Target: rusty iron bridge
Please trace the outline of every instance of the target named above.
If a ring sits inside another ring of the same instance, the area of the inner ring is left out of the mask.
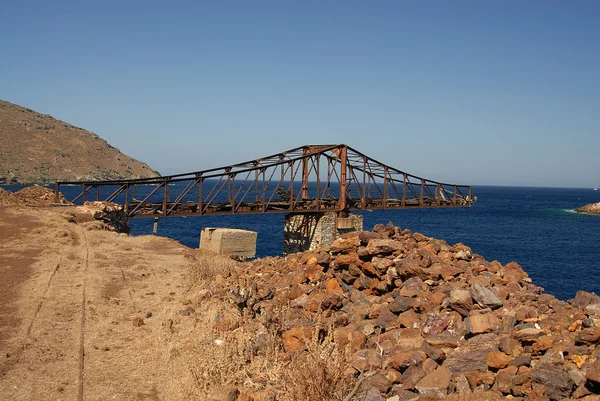
[[[412,175],[378,161],[344,144],[330,145],[307,145],[248,162],[200,171],[152,178],[125,180],[56,182],[56,199],[63,185],[81,186],[81,192],[70,201],[74,203],[89,201],[108,201],[122,205],[130,217],[160,217],[165,216],[270,213],[347,212],[351,210],[470,207],[475,200],[470,186],[441,183]]]

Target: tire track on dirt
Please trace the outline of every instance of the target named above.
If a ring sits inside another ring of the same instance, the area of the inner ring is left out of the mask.
[[[84,240],[83,245],[85,248],[85,259],[83,276],[81,314],[81,320],[79,350],[79,380],[77,400],[82,401],[84,400],[85,363],[85,342],[86,320],[86,305],[87,299],[86,295],[87,277],[89,262],[89,255],[90,255],[88,238],[85,233],[84,229],[80,228]]]
[[[26,332],[25,341],[22,348],[25,348],[25,344],[30,337],[31,331],[34,324],[44,303],[47,298],[48,293],[52,283],[59,270],[61,264],[62,256],[52,273],[47,283],[43,293],[31,319]]]
[[[131,291],[131,287],[127,285],[129,283],[127,279],[124,271],[122,267],[119,267],[120,269],[123,281],[123,285],[127,286],[128,290],[128,294],[132,305],[132,310],[136,311],[136,303],[134,299]]]
[[[3,372],[19,364],[31,338],[31,331],[45,302],[48,298],[48,293],[61,265],[62,255],[47,282],[43,293],[41,296],[27,327],[26,333],[22,339],[21,345],[15,349],[14,357],[11,362],[6,364],[3,368]]]
[[[62,255],[47,282],[43,293],[29,322],[25,335],[22,340],[20,347],[18,347],[17,351],[12,363],[8,365],[12,367],[20,362],[24,351],[27,347],[29,341],[31,337],[31,332],[33,327],[44,304],[48,297],[47,296],[53,282],[61,266]]]

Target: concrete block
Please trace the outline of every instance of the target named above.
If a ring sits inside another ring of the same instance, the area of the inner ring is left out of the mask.
[[[200,249],[210,251],[229,256],[236,256],[242,258],[253,258],[256,254],[256,248],[257,232],[239,229],[221,228],[204,228],[201,233],[200,238]]]

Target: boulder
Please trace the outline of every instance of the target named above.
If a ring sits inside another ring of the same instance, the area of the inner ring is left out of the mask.
[[[448,389],[450,382],[452,372],[447,367],[440,366],[432,372],[425,376],[417,383],[415,387],[420,394],[427,394],[432,393],[439,394],[443,396],[447,394]]]
[[[406,352],[403,348],[397,348],[397,350],[392,351],[385,359],[384,365],[400,371],[404,370],[410,366],[416,366],[420,365],[427,359],[427,355],[421,350],[415,350]]]
[[[411,297],[409,297],[397,296],[390,305],[390,310],[394,313],[400,313],[404,312],[413,307],[415,299]]]
[[[459,373],[470,372],[480,370],[487,370],[488,366],[486,361],[490,351],[497,350],[499,341],[499,336],[494,333],[487,333],[475,336],[467,340],[465,343],[446,355],[446,358],[442,365],[446,367],[455,373]]]
[[[402,244],[398,241],[390,239],[370,239],[367,245],[366,249],[369,255],[385,254],[389,254],[402,249]]]
[[[358,236],[353,236],[349,238],[339,238],[332,242],[330,246],[331,253],[349,253],[356,250],[356,249],[360,244],[360,240]]]
[[[528,275],[517,262],[511,262],[504,266],[501,270],[501,274],[504,279],[509,282],[518,282],[524,279],[529,277]]]
[[[374,369],[381,369],[383,365],[383,360],[380,354],[377,350],[373,349],[360,349],[350,356],[349,360],[349,364],[355,368],[360,371],[368,371]]]
[[[575,339],[575,344],[578,345],[582,344],[585,345],[592,345],[598,343],[600,340],[600,327],[596,326],[587,328],[578,333]]]
[[[514,334],[515,338],[523,342],[532,342],[546,333],[542,330],[534,327],[529,327],[518,330]]]
[[[591,364],[587,372],[586,378],[588,382],[592,387],[596,388],[600,388],[600,359]]]
[[[469,290],[462,288],[456,288],[451,291],[448,306],[453,309],[462,315],[467,316],[473,307],[473,303],[471,293]]]
[[[488,288],[482,286],[478,284],[473,284],[470,289],[471,295],[474,301],[482,307],[494,309],[499,308],[503,306],[503,302]]]
[[[494,314],[490,313],[485,313],[483,314],[475,314],[466,318],[465,321],[466,326],[467,334],[474,335],[496,331],[500,325],[500,320]]]
[[[533,383],[545,386],[546,392],[546,396],[551,400],[561,400],[569,397],[573,389],[574,384],[568,373],[563,369],[558,366],[553,365],[541,364],[541,365],[533,369],[531,379]]]
[[[282,334],[283,343],[285,351],[289,353],[293,353],[302,350],[306,348],[307,341],[309,341],[312,335],[313,331],[311,327],[305,326],[300,326],[289,329]]]
[[[501,369],[506,367],[512,359],[512,357],[500,351],[493,350],[487,355],[486,362],[489,367],[495,369]]]
[[[596,304],[600,303],[600,296],[592,292],[588,292],[581,290],[577,291],[576,295],[573,299],[569,301],[573,307],[578,308],[584,308],[591,304]]]

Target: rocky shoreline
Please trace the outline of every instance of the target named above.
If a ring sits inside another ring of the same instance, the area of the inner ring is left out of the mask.
[[[274,330],[280,335],[284,359],[293,361],[310,351],[310,342],[317,326],[321,337],[333,336],[339,349],[345,352],[345,376],[359,388],[363,400],[499,400],[504,398],[542,400],[581,399],[598,401],[600,389],[600,296],[581,291],[569,302],[561,301],[536,286],[517,263],[488,262],[463,244],[449,245],[444,242],[389,225],[376,225],[373,232],[349,233],[321,251],[257,260],[243,264],[240,269],[217,276],[218,295],[239,307],[243,317],[220,322],[232,333],[241,329],[256,336],[252,353],[261,353],[260,334]],[[230,399],[255,400],[278,399],[276,389],[249,390],[238,384],[227,388]],[[214,400],[225,399],[221,389],[212,396]]]
[[[600,202],[592,204],[589,204],[579,208],[575,209],[575,212],[579,213],[590,214],[600,215]]]

